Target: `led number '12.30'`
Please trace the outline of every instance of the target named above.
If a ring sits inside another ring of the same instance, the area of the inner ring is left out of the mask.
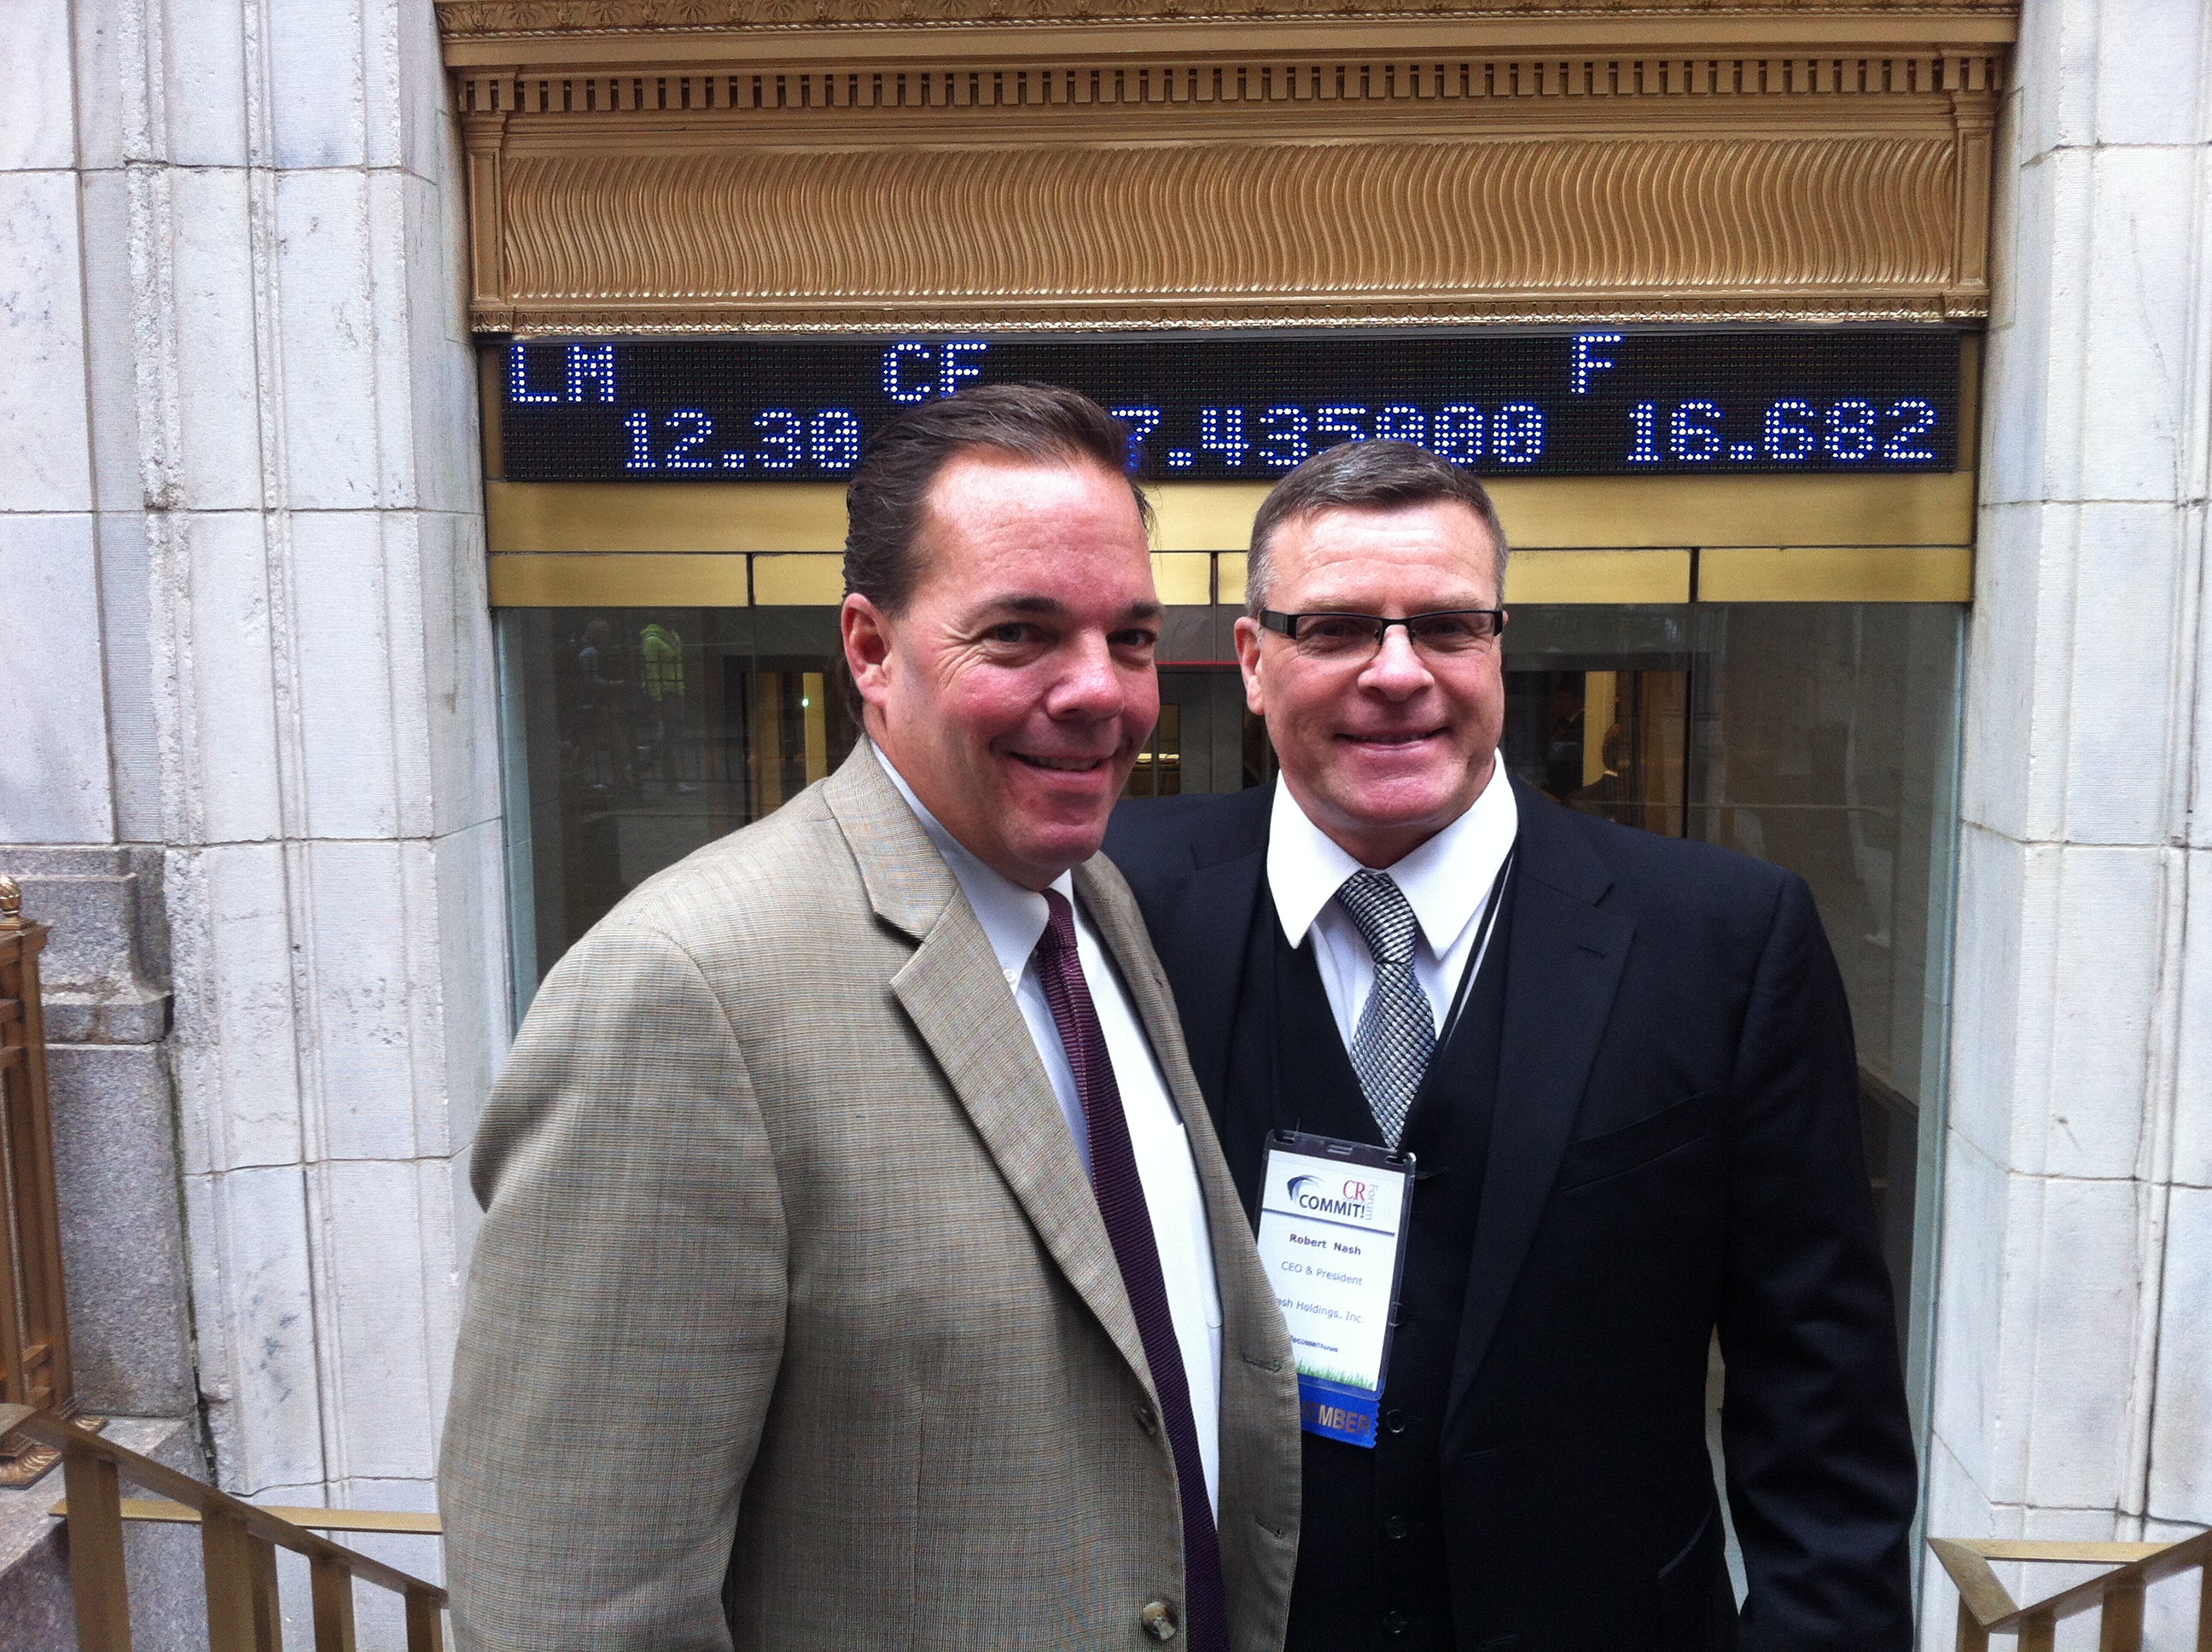
[[[622,419],[630,449],[624,468],[632,472],[657,470],[696,473],[744,471],[793,472],[805,467],[822,471],[849,472],[857,462],[861,449],[861,423],[852,410],[830,408],[804,415],[791,410],[767,410],[752,416],[749,446],[732,448],[716,441],[716,420],[704,410],[681,408],[656,419],[648,410],[633,410]]]

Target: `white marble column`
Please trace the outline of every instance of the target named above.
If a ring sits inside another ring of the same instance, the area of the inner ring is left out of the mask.
[[[2212,63],[2204,7],[2168,0],[2029,0],[2000,137],[1996,299],[1989,339],[1976,604],[1970,641],[1949,1126],[1946,1145],[1928,1529],[1934,1534],[2110,1539],[2186,1533],[2212,1521],[2212,745],[2203,581],[2212,346]],[[1929,1565],[1923,1644],[1948,1647],[1956,1596]],[[2040,1595],[2074,1576],[2041,1569],[2022,1581]]]
[[[30,739],[0,743],[0,843],[159,846],[174,967],[173,1060],[199,1383],[222,1483],[265,1501],[428,1508],[465,1235],[459,1159],[507,1035],[496,750],[471,367],[461,286],[461,170],[428,0],[49,0],[5,8],[11,106],[0,126],[0,591],[7,715],[27,718]]]

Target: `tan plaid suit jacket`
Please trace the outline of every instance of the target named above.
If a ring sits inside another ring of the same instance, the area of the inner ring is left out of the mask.
[[[571,951],[543,985],[483,1121],[472,1176],[487,1215],[476,1248],[440,1472],[456,1637],[462,1652],[678,1652],[678,1649],[1146,1649],[1143,1606],[1182,1597],[1176,1470],[1113,1250],[1048,1078],[981,926],[915,817],[864,746],[830,780],[644,884]],[[1167,986],[1121,876],[1101,857],[1076,871],[1078,892],[1115,958],[1182,1112],[1206,1201],[1224,1314],[1219,1531],[1236,1652],[1279,1647],[1295,1560],[1301,1450],[1291,1350],[1189,1068]]]

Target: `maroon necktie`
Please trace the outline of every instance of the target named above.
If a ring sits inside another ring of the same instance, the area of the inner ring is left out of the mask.
[[[1046,890],[1049,920],[1034,955],[1040,982],[1061,1039],[1089,1127],[1093,1187],[1142,1339],[1173,1453],[1180,1496],[1185,1567],[1185,1626],[1193,1652],[1227,1652],[1230,1645],[1218,1546],[1193,1418],[1188,1384],[1170,1309],[1153,1228],[1109,1054],[1080,965],[1072,906],[1058,891]]]

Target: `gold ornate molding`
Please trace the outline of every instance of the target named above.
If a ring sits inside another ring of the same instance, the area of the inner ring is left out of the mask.
[[[1692,29],[1701,39],[1772,46],[1815,35],[1990,41],[2012,39],[2018,0],[1769,0],[1763,3],[1716,3],[1710,0],[436,0],[438,23],[454,61],[494,61],[480,52],[523,52],[549,63],[589,52],[683,58],[727,55],[730,36],[795,31],[945,29],[1001,26],[1133,29],[1221,20],[1261,27],[1342,20],[1368,24],[1407,20],[1456,24],[1466,44],[1468,29],[1527,46],[1590,36],[1592,24],[1617,46],[1638,46]]]
[[[478,331],[562,332],[1228,327],[1601,320],[1958,319],[1984,315],[1990,139],[2005,59],[1996,47],[1665,55],[1451,52],[1380,58],[1290,53],[1228,58],[970,62],[840,57],[748,58],[757,35],[721,27],[717,61],[457,67],[472,190],[473,321]],[[674,27],[637,18],[719,15],[751,0],[454,1],[440,13],[478,46],[494,20],[592,16],[599,30]],[[1880,8],[1926,25],[1991,15],[1988,7]],[[875,0],[803,0],[809,16]],[[885,7],[972,4],[979,0],[882,0]]]

